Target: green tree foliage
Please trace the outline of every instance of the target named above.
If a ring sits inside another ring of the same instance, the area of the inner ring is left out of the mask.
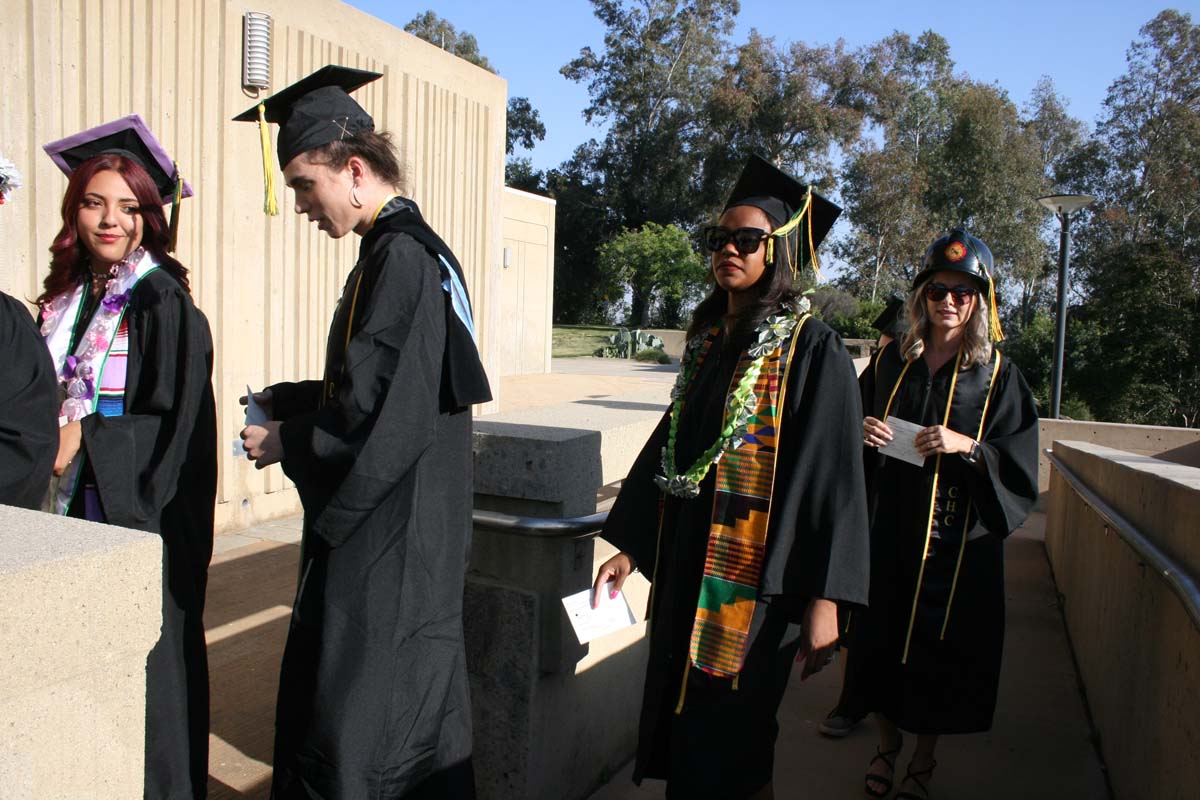
[[[404,30],[454,55],[493,73],[497,72],[479,51],[478,42],[474,36],[464,31],[458,31],[452,23],[440,17],[430,9],[415,17],[405,25]]]
[[[1200,27],[1179,11],[1163,11],[1143,27],[1127,54],[1128,71],[1110,86],[1096,135],[1062,160],[1058,175],[1097,197],[1097,204],[1074,225],[1074,275],[1082,300],[1072,308],[1068,332],[1065,382],[1086,398],[1099,420],[1196,427],[1200,410]]]
[[[609,210],[620,228],[641,228],[647,221],[667,225],[694,221],[708,200],[694,191],[701,151],[697,144],[705,135],[701,102],[719,71],[720,59],[739,4],[734,0],[591,0],[595,14],[606,28],[603,51],[586,48],[560,71],[568,79],[587,84],[592,103],[583,112],[589,122],[608,122],[606,137],[593,147],[575,151],[573,169],[594,175]],[[644,293],[633,289],[632,319],[647,318]],[[591,263],[556,262],[556,274],[571,276],[578,269],[589,270]],[[607,238],[592,239],[595,248]],[[644,275],[630,281],[646,284]]]
[[[650,325],[671,328],[681,327],[685,324],[684,313],[685,305],[697,299],[703,287],[706,271],[703,258],[696,252],[687,233],[677,226],[648,222],[638,229],[626,229],[599,248],[598,263],[601,273],[629,286],[635,300],[633,307],[641,310],[641,316],[630,316],[629,324],[639,327]]]

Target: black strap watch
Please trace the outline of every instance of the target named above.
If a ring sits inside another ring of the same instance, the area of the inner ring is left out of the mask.
[[[960,455],[965,461],[971,464],[977,463],[982,457],[982,447],[978,441],[973,441],[969,453]]]

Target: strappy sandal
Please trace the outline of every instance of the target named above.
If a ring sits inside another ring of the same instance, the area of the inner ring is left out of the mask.
[[[868,770],[865,776],[865,793],[872,797],[882,798],[890,794],[893,787],[893,778],[896,759],[903,747],[903,737],[895,749],[887,751],[881,751],[878,746],[876,753],[868,764]],[[893,775],[886,775],[870,772],[869,770],[877,761],[881,761],[887,765]]]
[[[902,791],[896,794],[895,800],[929,800],[929,791],[927,785],[919,778],[924,777],[926,782],[930,779],[937,765],[937,761],[933,761],[928,768],[923,770],[913,771],[911,761],[906,768],[906,774],[903,783],[911,780],[920,790],[922,794],[916,794],[909,791]]]

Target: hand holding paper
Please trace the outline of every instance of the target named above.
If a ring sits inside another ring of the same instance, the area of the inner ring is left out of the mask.
[[[614,583],[610,581],[603,585],[599,594],[597,607],[592,607],[593,588],[589,588],[561,599],[580,644],[586,644],[592,640],[636,624],[637,621],[624,594],[618,593],[612,597]]]
[[[888,416],[885,423],[892,429],[893,439],[885,445],[879,447],[879,452],[890,457],[913,464],[919,467],[924,465],[925,457],[918,452],[915,440],[917,435],[925,427],[915,423],[904,420],[894,416]]]

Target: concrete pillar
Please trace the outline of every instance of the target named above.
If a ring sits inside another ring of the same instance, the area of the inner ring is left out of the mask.
[[[161,541],[159,536],[0,505],[0,795],[6,800],[53,798],[60,800],[126,800],[143,795],[146,658],[161,632]]]

